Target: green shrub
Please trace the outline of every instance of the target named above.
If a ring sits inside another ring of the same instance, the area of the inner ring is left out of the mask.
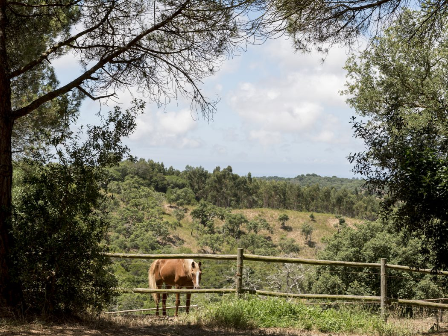
[[[33,312],[46,315],[82,313],[91,310],[100,310],[110,302],[116,282],[114,276],[110,273],[109,260],[102,254],[104,248],[100,243],[104,238],[108,225],[101,210],[102,197],[98,182],[101,178],[101,171],[88,167],[66,166],[54,163],[45,165],[30,161],[28,165],[22,165],[22,171],[16,170],[14,193],[14,202],[13,233],[16,243],[13,252],[15,262],[17,266],[14,270],[14,277],[20,282],[23,289],[23,307],[26,312]]]
[[[379,316],[358,308],[339,306],[330,309],[325,305],[307,305],[299,301],[280,298],[266,298],[254,296],[250,296],[240,299],[228,296],[223,298],[221,302],[214,302],[207,305],[202,309],[192,313],[188,318],[194,322],[213,327],[236,329],[263,328],[292,328],[329,333],[356,333],[382,335],[406,335],[408,331],[382,321]]]

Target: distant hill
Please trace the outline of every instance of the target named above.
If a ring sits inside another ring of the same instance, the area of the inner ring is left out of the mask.
[[[315,174],[302,174],[292,178],[287,178],[275,176],[261,177],[257,177],[257,179],[268,181],[285,181],[302,186],[307,186],[318,185],[322,187],[333,187],[338,189],[343,188],[352,191],[358,190],[362,190],[365,182],[363,179],[353,178],[342,178],[334,176],[330,177],[326,176],[322,176]]]

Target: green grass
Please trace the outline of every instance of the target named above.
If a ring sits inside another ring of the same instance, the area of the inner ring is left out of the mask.
[[[299,302],[275,298],[264,298],[252,296],[241,299],[229,297],[223,297],[222,301],[211,303],[187,317],[191,322],[213,327],[235,329],[270,328],[293,328],[301,330],[316,331],[327,333],[342,333],[353,334],[357,333],[373,335],[403,336],[412,334],[411,330],[383,322],[378,315],[365,311],[359,308],[348,308],[344,307],[324,309],[318,305],[312,306]]]

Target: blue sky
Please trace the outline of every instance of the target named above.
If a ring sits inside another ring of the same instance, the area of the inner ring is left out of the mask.
[[[138,125],[134,134],[124,142],[131,148],[131,154],[139,158],[150,159],[181,170],[187,165],[203,167],[211,172],[217,166],[223,167],[232,166],[234,174],[246,175],[250,172],[254,176],[273,176],[294,177],[301,174],[314,173],[324,176],[353,177],[352,168],[347,159],[348,154],[363,150],[362,142],[354,138],[349,121],[354,112],[345,103],[346,97],[339,95],[345,84],[345,72],[342,68],[347,57],[347,49],[332,47],[324,63],[320,62],[323,56],[315,52],[307,54],[295,53],[289,40],[284,37],[256,46],[250,46],[247,51],[224,62],[215,75],[204,80],[202,87],[205,95],[211,98],[220,98],[216,113],[210,122],[197,116],[189,110],[189,102],[181,99],[161,109],[148,101],[145,113],[138,117]],[[70,56],[54,61],[58,76],[62,84],[75,76],[80,69]],[[113,104],[101,107],[99,102],[86,99],[82,104],[80,123],[95,123],[93,116],[100,109],[111,108]],[[122,92],[119,96],[119,104],[126,106],[132,98],[131,92]]]

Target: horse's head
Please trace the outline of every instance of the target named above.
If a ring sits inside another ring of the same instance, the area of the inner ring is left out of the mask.
[[[194,289],[198,289],[200,288],[201,274],[202,276],[201,266],[201,262],[197,263],[193,261],[192,260],[191,267],[191,277],[193,284]]]

